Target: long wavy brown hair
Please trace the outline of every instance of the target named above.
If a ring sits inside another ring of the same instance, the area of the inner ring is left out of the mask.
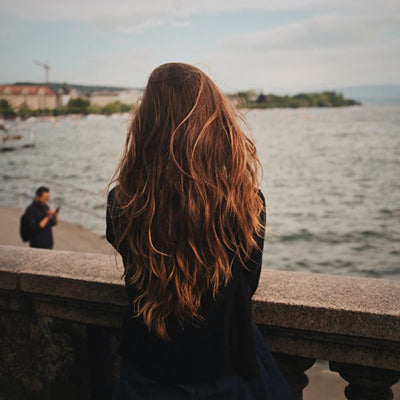
[[[228,256],[228,250],[236,254],[244,267],[256,244],[254,234],[264,235],[264,228],[260,222],[263,203],[259,195],[259,171],[263,172],[254,143],[244,132],[238,123],[245,120],[209,77],[196,66],[182,63],[167,63],[158,67],[151,73],[141,101],[133,112],[122,157],[108,187],[115,182],[113,215],[117,204],[122,229],[116,231],[118,249],[123,240],[129,250],[124,275],[127,285],[133,285],[139,294],[133,301],[136,316],[142,316],[145,324],[165,340],[169,339],[166,323],[169,317],[174,317],[182,325],[187,320],[203,320],[200,308],[202,295],[210,288],[215,299],[220,288],[228,283],[232,275],[232,261]]]

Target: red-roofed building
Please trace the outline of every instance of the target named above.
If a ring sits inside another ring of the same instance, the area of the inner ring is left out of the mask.
[[[55,109],[58,105],[58,95],[47,86],[25,85],[0,85],[0,99],[4,99],[7,100],[13,109],[18,110],[24,102],[30,109]]]

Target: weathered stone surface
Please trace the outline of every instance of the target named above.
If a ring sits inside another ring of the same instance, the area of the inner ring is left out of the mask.
[[[347,335],[340,335],[328,333],[308,331],[289,328],[262,325],[258,325],[265,339],[272,351],[279,353],[301,356],[302,357],[344,362],[352,364],[359,364],[365,366],[397,370],[400,369],[400,342],[396,342],[378,339],[365,338]]]
[[[50,387],[56,383],[63,385],[74,372],[74,362],[80,357],[82,349],[82,340],[85,347],[86,327],[65,321],[48,318],[34,318],[31,314],[17,313],[1,313],[0,318],[0,363],[1,367],[0,380],[0,392],[4,399],[44,399],[45,393],[49,391]],[[60,395],[52,398],[65,398]],[[70,395],[75,394],[74,390]],[[84,375],[80,381],[84,380]]]
[[[38,293],[51,296],[76,299],[82,301],[88,301],[111,304],[126,304],[126,292],[122,278],[123,268],[121,260],[110,255],[37,249],[9,246],[0,246],[0,289],[19,289],[27,293]]]
[[[76,300],[72,300],[60,298],[41,296],[35,296],[37,295],[31,297],[32,308],[36,315],[47,316],[65,320],[73,321],[86,324],[95,325],[101,327],[120,328],[122,324],[123,318],[126,313],[126,306],[105,304],[106,303],[90,303],[86,302],[84,307],[82,307],[82,302]]]
[[[258,288],[253,298],[253,309],[256,322],[261,324],[302,329],[313,331],[391,340],[400,342],[400,281],[322,274],[282,271],[263,271]]]
[[[345,394],[347,399],[352,400],[366,399],[371,400],[393,400],[393,393],[391,386],[400,380],[400,371],[388,370],[341,363],[329,361],[330,369],[339,373],[349,384],[345,389]]]
[[[122,278],[123,268],[121,260],[110,255],[70,252],[7,246],[0,246],[0,308],[4,310],[21,311],[31,308],[37,315],[53,317],[89,324],[96,324],[100,326],[119,327],[122,321],[122,316],[127,304],[127,295],[125,286]]]
[[[262,271],[258,289],[253,298],[253,306],[255,321],[260,324],[329,333],[340,334],[396,341],[400,342],[400,282],[381,279],[362,278],[346,276],[282,271]],[[8,246],[0,246],[0,288],[9,289],[18,288],[24,292],[83,301],[120,305],[126,305],[126,293],[122,279],[123,267],[120,259],[109,255],[33,249]]]
[[[335,275],[281,271],[262,271],[259,286],[253,298],[253,306],[255,321],[260,324],[319,332],[349,335],[395,341],[400,342],[400,282],[388,280]],[[123,268],[120,258],[107,255],[61,251],[54,251],[7,246],[0,246],[0,288],[9,289],[18,288],[24,292],[83,301],[119,305],[125,305],[127,300],[122,276]]]
[[[5,289],[10,290],[19,288],[18,272],[22,271],[23,269],[30,268],[34,269],[37,264],[44,260],[53,256],[54,255],[51,250],[29,248],[13,246],[2,246],[0,248],[0,289]]]

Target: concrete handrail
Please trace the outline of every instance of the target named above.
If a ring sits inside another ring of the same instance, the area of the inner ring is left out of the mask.
[[[400,281],[314,273],[263,270],[261,276],[258,288],[253,298],[254,317],[257,323],[261,324],[329,333],[388,340],[400,342]],[[122,278],[123,268],[121,258],[108,255],[39,249],[11,246],[0,246],[0,289],[15,290],[28,294],[37,294],[68,299],[122,306],[127,304],[124,284]]]

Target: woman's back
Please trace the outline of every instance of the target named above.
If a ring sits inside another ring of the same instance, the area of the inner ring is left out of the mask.
[[[176,396],[175,388],[208,388],[218,387],[213,396],[235,392],[238,399],[260,398],[274,400],[290,400],[289,390],[251,316],[251,298],[257,287],[261,270],[266,220],[265,198],[259,187],[258,175],[261,165],[254,143],[239,126],[237,111],[211,79],[197,67],[181,63],[168,63],[156,68],[151,74],[140,105],[134,111],[121,160],[111,182],[118,184],[109,192],[107,210],[107,239],[122,256],[125,269],[124,274],[131,308],[124,320],[119,351],[123,361],[117,399],[192,398]],[[144,385],[146,394],[136,391]]]
[[[236,374],[246,377],[254,376],[259,373],[251,324],[251,298],[257,287],[260,274],[264,237],[256,237],[258,247],[254,251],[251,257],[253,261],[248,260],[247,265],[249,271],[245,270],[231,251],[227,249],[232,267],[232,277],[227,286],[223,287],[214,301],[211,288],[207,290],[202,299],[200,310],[205,320],[201,322],[187,321],[183,327],[174,319],[167,320],[167,328],[171,341],[165,341],[153,333],[149,333],[142,318],[134,318],[132,309],[124,321],[120,353],[126,354],[149,375],[157,379],[172,382],[193,382],[210,381],[217,378]],[[115,246],[115,235],[114,230],[121,222],[108,211],[107,216],[107,240]],[[111,189],[108,200],[109,210],[116,210],[115,200]],[[138,294],[133,287],[128,285],[128,295],[131,303]],[[125,264],[128,250],[123,244],[120,252]],[[261,220],[265,227],[265,213],[262,213]],[[263,193],[259,191],[260,196],[265,204]]]

